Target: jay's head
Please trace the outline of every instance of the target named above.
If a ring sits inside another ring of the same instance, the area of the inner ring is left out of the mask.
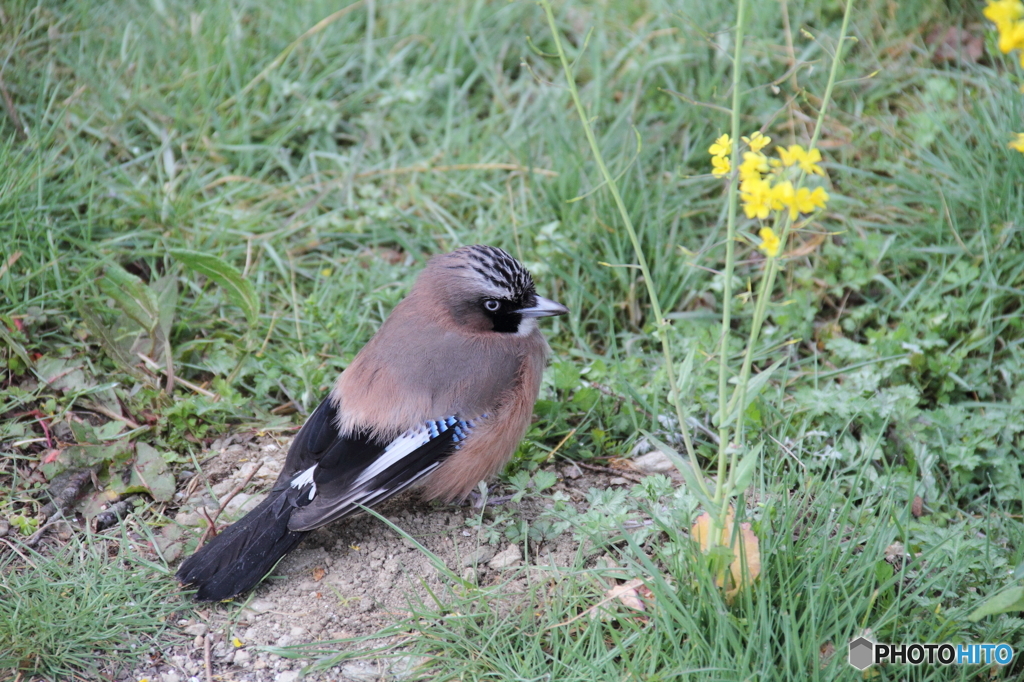
[[[451,253],[435,257],[428,264],[417,283],[416,288],[425,289],[424,294],[440,303],[456,325],[472,332],[526,335],[536,329],[536,318],[564,314],[569,311],[564,305],[537,295],[531,275],[519,262],[502,249],[484,245],[474,245],[460,248]]]

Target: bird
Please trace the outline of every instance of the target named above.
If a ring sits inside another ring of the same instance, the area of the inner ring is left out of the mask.
[[[201,601],[225,601],[253,589],[310,531],[359,512],[413,486],[420,488],[422,498],[452,503],[465,499],[476,486],[505,466],[528,428],[550,348],[537,324],[538,318],[568,314],[566,306],[538,295],[531,275],[521,263],[499,247],[473,244],[430,258],[409,291],[337,379],[332,389],[302,426],[290,446],[282,471],[265,499],[242,518],[223,530],[180,565],[175,577]]]

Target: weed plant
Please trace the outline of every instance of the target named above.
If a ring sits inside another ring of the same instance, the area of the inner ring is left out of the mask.
[[[523,259],[542,289],[574,311],[551,324],[553,359],[531,429],[507,475],[515,489],[549,496],[550,511],[532,525],[511,514],[476,519],[487,540],[522,542],[528,554],[557,533],[575,533],[583,549],[574,571],[532,576],[523,596],[458,584],[436,604],[413,605],[413,649],[436,654],[432,677],[673,678],[853,678],[844,662],[847,639],[868,631],[882,641],[1005,641],[1021,649],[1017,608],[969,619],[985,598],[1018,587],[1022,504],[1021,216],[1024,212],[1024,155],[1006,145],[1024,118],[1018,59],[1003,57],[978,8],[929,2],[610,2],[601,4],[329,2],[32,3],[13,0],[0,11],[0,163],[0,519],[8,519],[13,546],[32,533],[48,482],[67,468],[93,467],[101,485],[151,498],[145,521],[160,524],[174,511],[173,487],[213,438],[231,429],[294,430],[403,294],[426,257],[468,243],[492,243]],[[581,511],[555,491],[546,465],[573,460],[602,463],[657,446],[678,453],[689,483],[678,489],[657,478],[630,490],[593,491]],[[828,200],[767,209],[782,222],[763,222],[740,173],[757,133],[773,139],[763,152],[783,163],[796,144]],[[729,600],[717,585],[733,552],[731,537],[709,561],[685,534],[702,510],[724,528],[730,507],[760,541],[761,573]],[[594,567],[604,557],[647,586],[649,607],[642,616],[600,601],[615,580]],[[1020,675],[1012,669],[880,669],[907,680]],[[49,671],[80,669],[89,643],[69,652],[48,641]],[[22,580],[25,561],[0,544],[4,580]],[[27,626],[11,617],[0,636]],[[136,464],[156,475],[132,481]],[[58,552],[51,576],[71,559]],[[725,133],[724,154],[710,150]]]

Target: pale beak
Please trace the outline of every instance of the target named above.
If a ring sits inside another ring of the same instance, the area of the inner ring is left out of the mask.
[[[538,318],[542,317],[562,315],[569,312],[568,308],[561,304],[552,300],[537,296],[536,301],[534,306],[520,309],[514,312],[528,318]]]

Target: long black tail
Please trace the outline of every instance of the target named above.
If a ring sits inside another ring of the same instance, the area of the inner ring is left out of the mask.
[[[289,519],[295,508],[288,500],[285,491],[273,491],[263,502],[241,519],[230,526],[181,564],[176,574],[177,579],[184,584],[197,588],[196,599],[202,601],[218,601],[231,598],[252,588],[271,570],[278,560],[291,551],[309,532],[288,530]]]

